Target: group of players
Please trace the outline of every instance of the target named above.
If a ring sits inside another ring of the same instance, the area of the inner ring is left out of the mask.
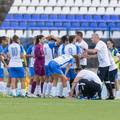
[[[9,44],[6,37],[1,37],[0,44],[0,86],[2,86],[4,77],[4,67],[6,68],[9,74],[9,78],[7,82],[7,86],[5,92],[7,94],[15,97],[21,95],[19,96],[26,97],[24,96],[31,97],[55,97],[62,98],[71,97],[75,97],[83,99],[102,99],[101,95],[102,91],[103,83],[106,85],[107,91],[107,99],[119,98],[119,82],[118,73],[119,67],[120,55],[117,49],[113,40],[109,39],[107,42],[107,44],[100,40],[98,34],[93,34],[91,40],[96,45],[94,49],[89,49],[87,43],[83,40],[83,36],[82,32],[76,32],[76,34],[72,36],[65,35],[61,38],[58,38],[52,35],[46,37],[42,35],[35,36],[32,40],[33,44],[29,46],[26,51],[20,41],[19,37],[15,35],[13,37]],[[87,59],[92,58],[97,56],[99,64],[97,74],[92,71],[87,69]],[[26,76],[25,71],[28,71],[29,75],[29,82],[28,89],[25,89],[25,85],[26,81],[25,76]],[[17,86],[19,79],[21,84],[21,89],[18,95],[18,91]],[[4,47],[5,43],[7,45]]]

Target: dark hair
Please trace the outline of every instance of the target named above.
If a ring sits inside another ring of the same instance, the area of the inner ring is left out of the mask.
[[[36,39],[35,44],[36,46],[44,36],[42,35],[38,35],[34,38]]]
[[[1,36],[0,39],[0,44],[2,44],[2,41],[7,39],[7,37],[5,36]]]
[[[2,37],[0,37],[0,45],[2,42]]]
[[[62,43],[66,43],[64,42],[69,41],[69,39],[68,35],[65,35],[61,37],[61,38]]]
[[[113,44],[113,48],[117,47],[116,46],[116,45],[113,39],[112,38],[109,38],[108,42],[109,41]]]
[[[16,42],[17,44],[18,42],[19,37],[16,35],[14,35],[12,39],[12,41]]]
[[[82,70],[82,69],[81,65],[79,68],[75,68],[75,72],[78,72]]]
[[[83,38],[83,33],[79,31],[76,31],[76,35],[77,35]]]
[[[69,39],[69,43],[73,43],[73,42],[75,38],[74,34],[73,36],[70,36]]]
[[[12,44],[12,39],[10,39],[10,44]]]

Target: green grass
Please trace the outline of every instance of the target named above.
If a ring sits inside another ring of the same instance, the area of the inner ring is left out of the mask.
[[[106,100],[98,101],[83,101],[77,100],[59,99],[43,99],[37,98],[31,99],[33,98],[12,98],[0,97],[0,120],[119,120],[120,118],[120,101],[104,101]]]

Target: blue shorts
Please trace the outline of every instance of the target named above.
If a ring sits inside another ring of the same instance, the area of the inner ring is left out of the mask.
[[[24,78],[25,76],[25,72],[23,67],[10,67],[9,70],[9,76],[12,78]]]
[[[34,71],[34,67],[29,67],[29,75],[30,77],[34,77],[35,73]]]
[[[49,62],[48,66],[48,70],[50,75],[56,74],[63,75],[64,74],[58,63],[54,62],[56,61],[52,61],[50,62]]]
[[[3,68],[0,68],[0,78],[4,78],[4,72]]]
[[[45,76],[49,77],[50,75],[49,66],[47,64],[45,67]]]

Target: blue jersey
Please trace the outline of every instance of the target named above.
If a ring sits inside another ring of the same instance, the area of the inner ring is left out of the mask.
[[[1,44],[0,47],[0,56],[3,52],[3,48]],[[3,68],[3,64],[0,60],[0,68]]]
[[[66,53],[65,52],[64,49],[65,51],[65,45],[63,44],[61,44],[58,49],[58,56],[60,56]]]
[[[29,63],[29,67],[33,67],[34,65],[34,60],[35,62],[34,55],[34,50],[35,46],[33,45],[29,46],[29,48],[27,50],[27,55],[32,55],[32,57],[28,60],[30,60]]]

